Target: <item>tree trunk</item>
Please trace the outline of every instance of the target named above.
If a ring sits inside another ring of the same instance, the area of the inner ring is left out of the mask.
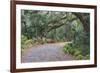
[[[90,32],[90,26],[89,22],[87,22],[83,14],[81,13],[72,13],[77,17],[78,17],[81,22],[82,22],[84,29],[84,31],[87,32],[85,33]]]

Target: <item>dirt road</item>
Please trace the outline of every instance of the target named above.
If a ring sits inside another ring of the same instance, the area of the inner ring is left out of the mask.
[[[63,46],[66,44],[64,43],[47,43],[49,44],[38,45],[26,50],[25,51],[22,55],[21,57],[21,61],[22,63],[31,62],[42,62],[55,61],[63,61],[74,60],[74,58],[70,55],[64,53],[63,50]]]

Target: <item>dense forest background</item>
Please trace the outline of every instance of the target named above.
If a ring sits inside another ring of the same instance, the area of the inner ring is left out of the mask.
[[[76,57],[76,59],[89,59],[90,57],[90,14],[88,13],[71,12],[67,12],[53,11],[47,11],[31,10],[21,10],[21,44],[22,52],[25,48],[26,49],[35,45],[43,44],[48,43],[65,42],[71,42],[69,43],[65,43],[67,44],[63,47],[63,51],[68,54],[70,54]]]

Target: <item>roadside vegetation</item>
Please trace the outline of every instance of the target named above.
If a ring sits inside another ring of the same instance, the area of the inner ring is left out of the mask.
[[[66,42],[72,42],[70,43],[65,44],[64,48],[63,46],[63,52],[64,50],[65,54],[70,54],[74,56],[77,60],[81,60],[86,59],[84,60],[90,59],[90,20],[89,22],[90,18],[90,14],[88,13],[68,12],[52,11],[45,11],[29,10],[21,10],[21,47],[22,51],[25,49],[27,49],[35,45],[43,44],[48,43]]]

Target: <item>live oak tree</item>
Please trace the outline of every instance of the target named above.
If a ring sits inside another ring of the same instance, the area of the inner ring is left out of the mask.
[[[33,39],[31,40],[35,41],[34,40],[36,41],[40,39],[42,42],[44,38],[46,42],[47,39],[50,39],[56,41],[60,41],[58,42],[63,41],[63,42],[67,41],[73,41],[74,48],[75,47],[79,46],[79,47],[83,48],[82,51],[89,51],[86,53],[89,53],[90,43],[90,20],[89,22],[90,18],[90,14],[88,13],[71,12],[67,12],[53,11],[44,11],[40,10],[42,11],[36,10],[22,10],[21,13],[21,35],[25,37],[27,38],[27,40]],[[23,37],[22,38],[23,41]],[[84,54],[86,54],[85,52]]]

